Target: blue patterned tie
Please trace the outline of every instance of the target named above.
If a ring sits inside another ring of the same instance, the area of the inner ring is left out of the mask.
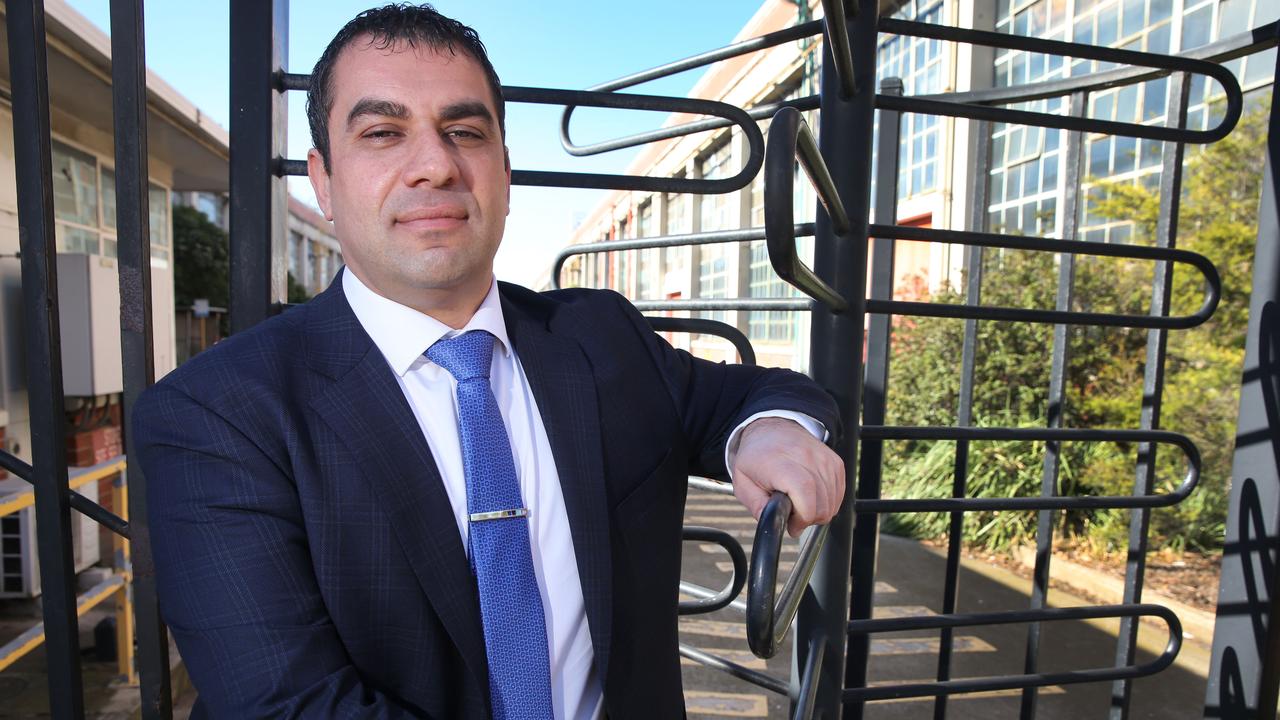
[[[466,485],[471,565],[477,579],[488,664],[493,717],[499,720],[549,720],[552,716],[549,659],[543,607],[532,561],[528,524],[515,467],[511,445],[489,380],[494,337],[485,331],[473,331],[436,342],[425,353],[428,359],[447,370],[456,380],[460,436]]]

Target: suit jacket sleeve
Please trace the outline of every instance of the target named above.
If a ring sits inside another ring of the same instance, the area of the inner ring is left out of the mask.
[[[622,296],[611,292],[629,322],[640,336],[665,380],[680,415],[684,434],[691,447],[691,471],[707,477],[730,480],[725,461],[725,445],[733,429],[755,413],[776,410],[791,410],[805,414],[819,421],[829,432],[829,442],[840,435],[839,413],[833,398],[806,375],[784,369],[710,362],[674,348],[650,328],[642,315]]]
[[[365,681],[352,665],[324,605],[313,570],[298,494],[288,473],[227,420],[177,388],[165,383],[151,388],[136,405],[133,421],[142,467],[148,478],[147,501],[160,611],[174,637],[189,674],[212,718],[394,718],[425,717],[421,711],[407,706]]]

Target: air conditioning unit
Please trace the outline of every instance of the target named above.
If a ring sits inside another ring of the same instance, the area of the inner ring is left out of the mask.
[[[35,506],[30,506],[0,518],[0,598],[32,598],[41,594],[35,514]],[[98,524],[73,508],[70,512],[74,569],[78,573],[97,563],[100,557]],[[0,481],[0,497],[31,489],[30,485],[19,479]],[[95,480],[75,490],[96,503],[98,498],[98,484]]]
[[[76,253],[57,253],[60,334],[64,395],[72,397],[91,397],[119,393],[123,390],[121,344],[119,273],[116,258]],[[154,264],[151,269],[154,365],[156,379],[162,377],[175,367],[175,343],[172,269]]]

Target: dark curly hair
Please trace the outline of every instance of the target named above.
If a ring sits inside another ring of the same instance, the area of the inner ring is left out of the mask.
[[[383,50],[403,41],[413,47],[422,46],[440,52],[447,51],[455,55],[460,51],[478,62],[486,74],[497,113],[498,128],[505,136],[505,106],[500,80],[488,58],[483,44],[474,29],[439,13],[429,4],[414,5],[405,3],[395,3],[362,12],[344,26],[328,45],[312,71],[307,97],[306,109],[313,144],[323,159],[326,172],[330,172],[329,116],[334,102],[332,80],[335,62],[342,51],[359,37],[368,35],[375,46]]]

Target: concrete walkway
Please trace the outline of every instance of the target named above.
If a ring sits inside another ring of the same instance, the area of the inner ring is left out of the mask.
[[[941,608],[944,559],[936,550],[907,539],[881,535],[876,592],[876,616],[933,614]],[[1201,718],[1209,649],[1199,639],[1185,642],[1178,663],[1158,675],[1135,681],[1130,718],[1169,720]],[[787,699],[705,667],[685,665],[685,687],[690,717],[788,717]],[[1118,621],[1044,623],[1040,660],[1042,672],[1108,667],[1112,665]],[[957,629],[952,677],[973,677],[1021,673],[1026,645],[1026,625]],[[878,635],[873,641],[869,680],[872,684],[932,680],[936,675],[938,631]],[[746,647],[741,613],[729,610],[681,619],[681,641],[785,678],[790,674],[790,644],[767,663],[751,656]],[[961,569],[959,612],[982,612],[1027,609],[1031,582],[996,566],[966,561]],[[1055,686],[1039,691],[1037,719],[1072,720],[1107,717],[1110,699],[1110,683]],[[754,524],[732,497],[690,492],[685,524],[716,526],[734,533],[749,551]],[[1018,718],[1021,691],[951,697],[946,717],[956,720]],[[726,583],[727,556],[715,546],[685,543],[683,579],[716,589]],[[873,720],[933,718],[933,698],[869,703],[863,717]],[[1139,662],[1150,661],[1162,650],[1167,638],[1163,625],[1141,625]],[[1055,589],[1049,595],[1050,604],[1058,607],[1095,604]],[[794,543],[783,550],[783,563],[795,557]]]

